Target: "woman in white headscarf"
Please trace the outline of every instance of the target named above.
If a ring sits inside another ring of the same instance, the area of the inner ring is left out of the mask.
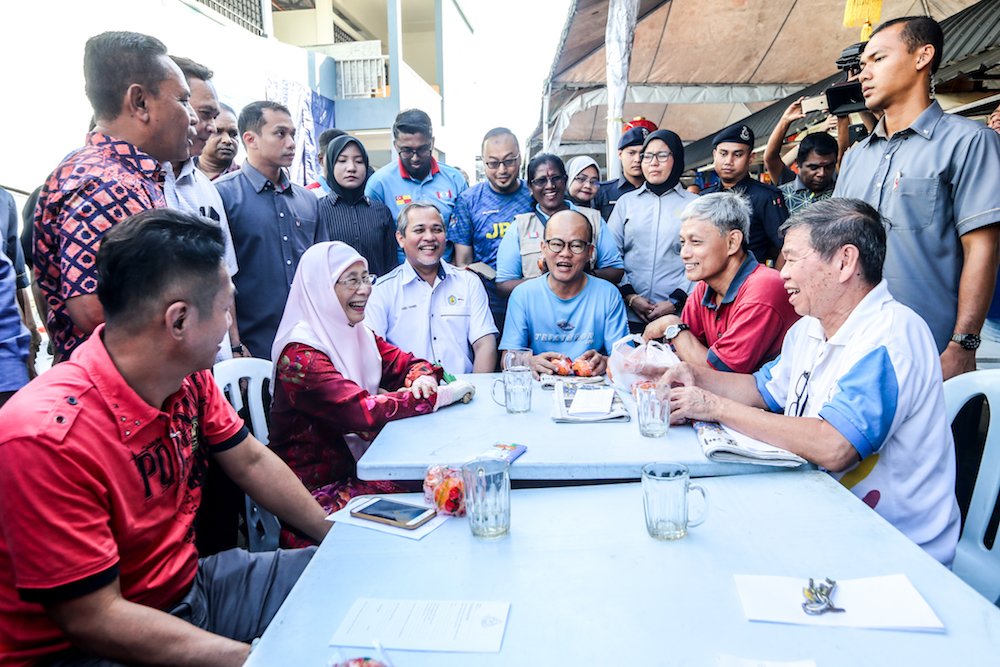
[[[567,197],[579,207],[590,208],[596,208],[592,202],[596,196],[600,183],[600,172],[598,163],[592,158],[588,156],[576,156],[567,163]]]
[[[367,261],[351,247],[338,241],[313,245],[301,256],[271,354],[276,361],[270,432],[271,448],[285,460],[324,508],[331,512],[342,508],[351,497],[362,494],[396,492],[407,490],[389,481],[363,482],[356,479],[356,463],[387,421],[428,413],[474,392],[470,383],[460,382],[438,386],[444,371],[384,341],[362,324],[365,306],[372,289]]]

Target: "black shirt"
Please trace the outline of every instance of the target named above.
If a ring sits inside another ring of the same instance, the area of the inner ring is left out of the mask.
[[[638,188],[633,185],[623,175],[618,180],[602,182],[592,203],[593,207],[600,210],[602,218],[606,221],[610,220],[611,214],[619,198],[623,195]]]
[[[760,263],[775,256],[771,251],[772,248],[781,249],[782,241],[778,231],[782,223],[789,217],[781,191],[773,185],[761,183],[751,178],[749,174],[731,189],[745,195],[751,203],[752,211],[750,234],[748,241],[749,249]],[[702,191],[701,195],[725,191],[721,182]]]

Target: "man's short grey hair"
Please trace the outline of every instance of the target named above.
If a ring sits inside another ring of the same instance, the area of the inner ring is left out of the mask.
[[[847,245],[854,245],[859,250],[859,263],[863,279],[871,286],[879,285],[882,278],[882,271],[886,253],[886,231],[883,218],[875,208],[860,199],[832,198],[802,207],[781,226],[780,231],[784,234],[798,227],[806,227],[809,233],[809,242],[824,261],[830,261],[838,250]]]
[[[721,237],[733,230],[741,231],[743,238],[742,246],[745,251],[748,246],[752,208],[746,197],[731,191],[704,195],[692,201],[684,208],[681,214],[682,223],[690,219],[706,220],[715,225],[719,231]]]
[[[444,224],[444,221],[440,211],[433,203],[426,201],[414,201],[404,206],[398,215],[396,220],[397,228],[397,232],[401,235],[405,237],[406,231],[409,221],[409,215],[411,211],[418,209],[431,209],[436,211]]]

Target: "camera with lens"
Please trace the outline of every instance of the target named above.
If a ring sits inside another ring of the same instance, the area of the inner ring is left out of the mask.
[[[802,107],[804,112],[815,111],[826,111],[838,117],[848,116],[849,114],[866,110],[860,82],[856,81],[845,81],[831,85],[822,95],[803,100]],[[861,56],[867,42],[861,42],[845,48],[835,65],[849,77],[861,72]]]

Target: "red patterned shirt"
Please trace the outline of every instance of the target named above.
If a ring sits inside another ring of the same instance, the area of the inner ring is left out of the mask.
[[[74,325],[64,303],[69,298],[96,293],[97,281],[95,258],[103,235],[115,224],[139,212],[167,206],[162,189],[164,175],[161,165],[153,158],[131,144],[97,132],[88,134],[87,144],[80,150],[67,157],[50,176],[40,193],[34,220],[35,233],[34,268],[36,279],[49,307],[47,329],[64,361],[88,335]]]

